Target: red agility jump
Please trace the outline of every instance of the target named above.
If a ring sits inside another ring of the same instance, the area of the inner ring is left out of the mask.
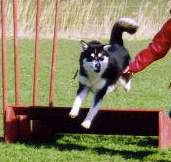
[[[80,125],[80,123],[85,116],[87,112],[87,108],[80,110],[80,116],[76,119],[71,119],[68,114],[69,114],[70,108],[65,107],[54,107],[53,102],[55,86],[56,70],[56,61],[58,41],[58,24],[59,10],[60,0],[56,0],[56,11],[54,25],[53,50],[52,51],[51,76],[50,80],[49,101],[48,106],[37,106],[38,83],[39,59],[39,39],[40,27],[41,1],[37,0],[36,26],[35,39],[35,57],[34,68],[33,97],[32,95],[33,100],[32,105],[28,106],[22,106],[22,103],[20,101],[20,65],[18,45],[18,37],[17,10],[17,0],[13,0],[13,10],[14,32],[14,63],[15,67],[14,71],[15,75],[15,105],[8,105],[7,94],[7,75],[6,67],[7,63],[6,58],[6,31],[5,24],[6,26],[5,7],[5,0],[1,0],[1,6],[2,44],[2,86],[3,102],[4,128],[4,139],[5,143],[14,143],[18,140],[26,141],[36,137],[44,139],[48,139],[53,135],[59,133],[77,133],[100,134],[108,134],[129,135],[152,136],[158,136],[158,145],[160,148],[164,148],[168,147],[171,143],[171,121],[164,110],[147,110],[139,109],[119,110],[113,109],[103,110],[99,111],[91,129],[87,130],[83,129]]]

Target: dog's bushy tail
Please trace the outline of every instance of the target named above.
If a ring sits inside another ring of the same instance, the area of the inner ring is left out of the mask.
[[[123,46],[123,41],[122,36],[123,32],[126,32],[130,34],[134,34],[137,31],[138,27],[138,23],[134,20],[130,18],[120,18],[114,25],[111,33],[110,42],[108,42],[112,45],[113,44],[118,44],[122,46]]]

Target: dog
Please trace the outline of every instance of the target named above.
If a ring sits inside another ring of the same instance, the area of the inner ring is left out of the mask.
[[[71,110],[69,114],[71,118],[75,118],[78,116],[80,108],[82,103],[86,97],[89,91],[92,91],[94,95],[93,104],[84,120],[81,125],[83,128],[88,129],[91,127],[91,124],[99,109],[104,97],[106,93],[114,91],[117,87],[118,80],[127,92],[131,87],[131,77],[127,76],[124,76],[123,72],[129,64],[131,59],[128,50],[124,46],[122,35],[124,31],[130,34],[134,34],[138,29],[138,25],[136,21],[132,19],[128,18],[120,18],[114,25],[112,30],[110,39],[109,44],[102,44],[101,42],[97,41],[86,42],[82,40],[80,42],[80,46],[81,52],[80,59],[79,86],[76,97]]]

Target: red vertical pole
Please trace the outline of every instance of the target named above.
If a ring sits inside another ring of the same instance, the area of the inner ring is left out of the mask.
[[[56,58],[57,54],[58,38],[58,26],[59,10],[60,0],[56,0],[56,10],[55,17],[54,32],[53,45],[52,58],[51,73],[50,87],[49,98],[49,106],[53,106],[53,101],[55,89],[55,83],[56,67]]]
[[[33,105],[34,107],[37,103],[38,89],[38,78],[39,62],[39,56],[40,40],[40,24],[41,8],[41,4],[40,0],[37,0],[36,3],[36,17],[35,30],[36,28],[35,35],[35,48],[34,65],[34,75],[33,92]],[[38,136],[36,135],[43,133],[40,131],[41,123],[40,121],[33,121],[32,124],[32,131],[33,135]]]
[[[7,81],[6,64],[7,66],[6,57],[6,23],[5,6],[5,0],[1,0],[1,23],[2,35],[1,33],[2,39],[2,90],[3,96],[2,100],[3,104],[3,112],[4,130],[4,141],[7,143],[15,142],[17,138],[18,134],[17,133],[17,119],[14,113],[13,109],[11,109],[8,107],[7,94]]]
[[[14,32],[14,58],[15,76],[15,104],[18,105],[20,104],[20,65],[19,54],[18,31],[18,26],[17,9],[18,5],[17,4],[17,0],[13,0],[13,14]],[[29,121],[27,116],[23,115],[18,118],[18,125],[17,127],[14,125],[15,123],[12,125],[11,123],[8,127],[9,132],[12,132],[11,128],[15,127],[18,129],[16,135],[22,140],[27,140],[29,138],[30,134],[30,121]],[[12,109],[9,112],[10,115],[7,115],[8,118],[12,120],[14,120],[16,118],[15,114]],[[12,121],[10,122],[12,123]]]
[[[38,76],[39,60],[39,54],[40,42],[39,44],[40,40],[39,42],[40,33],[39,35],[40,31],[40,15],[41,5],[40,0],[37,0],[37,5],[36,20],[36,27],[35,42],[35,55],[34,70],[34,78],[33,93],[33,104],[35,107],[36,101],[36,100],[38,93]]]
[[[5,24],[6,26],[5,22],[6,24],[5,20],[6,21],[5,17],[6,19],[5,12],[5,0],[1,0],[1,22],[2,26],[1,24],[2,28],[1,26],[2,34],[1,33],[2,38],[2,87],[3,99],[2,97],[3,102],[2,100],[3,106],[3,112],[4,114],[7,108],[8,103],[7,98],[7,85],[6,70],[6,28]]]
[[[13,0],[13,15],[14,31],[14,58],[15,74],[15,104],[18,105],[20,104],[20,76],[19,67],[20,69],[19,64],[19,53],[18,38],[18,29],[17,14],[17,0]]]
[[[160,111],[158,115],[158,128],[159,126],[158,131],[158,145],[161,149],[168,148],[170,145],[171,147],[171,121],[165,111]]]
[[[40,40],[39,42],[40,25],[40,14],[41,6],[40,2],[42,1],[38,0],[37,1],[37,5],[36,22],[36,28],[35,45],[35,55],[34,72],[34,81],[33,98],[33,106],[35,106],[37,101],[36,101],[38,89],[38,72],[39,56],[39,46],[40,46],[39,44]],[[37,120],[33,120],[32,125],[32,135],[40,138],[50,138],[48,137],[52,136],[53,132],[47,125],[46,122],[41,121]]]

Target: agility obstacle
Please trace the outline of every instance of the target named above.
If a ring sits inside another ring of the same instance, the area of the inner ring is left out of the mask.
[[[61,133],[74,133],[97,134],[102,134],[127,135],[150,136],[158,136],[158,146],[161,148],[166,148],[170,146],[171,142],[171,121],[165,111],[161,109],[162,110],[154,109],[150,110],[146,109],[129,109],[125,110],[121,109],[106,109],[100,110],[97,116],[94,121],[91,129],[89,130],[84,129],[79,125],[86,115],[88,110],[87,108],[81,109],[80,114],[77,119],[71,119],[68,114],[71,108],[69,107],[54,107],[53,102],[55,89],[56,67],[56,61],[58,41],[58,26],[59,10],[60,0],[56,0],[56,11],[54,25],[54,31],[53,44],[52,57],[51,72],[49,96],[49,101],[48,106],[37,106],[38,82],[39,60],[40,22],[41,4],[41,0],[36,0],[36,21],[35,44],[35,53],[33,91],[33,100],[32,105],[28,106],[23,106],[20,100],[20,67],[18,37],[17,10],[17,0],[13,0],[13,11],[14,33],[14,54],[15,94],[15,103],[12,105],[8,105],[7,92],[7,71],[6,67],[7,63],[6,56],[6,31],[5,0],[1,0],[1,8],[2,50],[2,92],[3,96],[2,98],[3,108],[4,130],[4,143],[14,143],[17,141],[27,141],[33,138],[50,139],[54,134]]]

